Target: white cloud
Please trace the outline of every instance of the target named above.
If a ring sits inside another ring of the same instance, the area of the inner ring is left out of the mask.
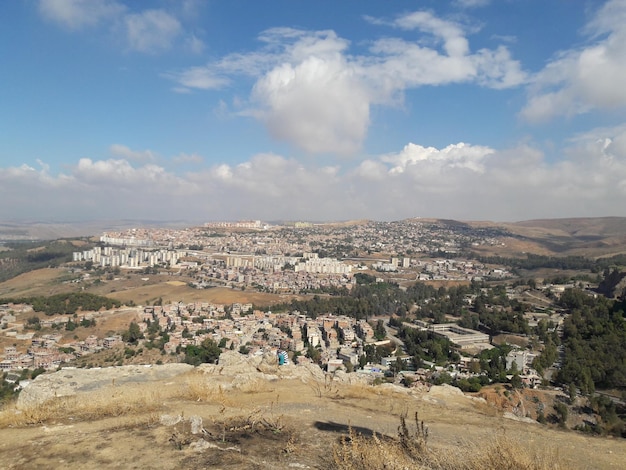
[[[0,218],[14,218],[21,213],[30,217],[77,218],[140,218],[205,220],[225,218],[298,219],[329,220],[363,218],[391,220],[415,216],[451,218],[463,220],[521,220],[533,218],[611,215],[626,216],[626,125],[614,128],[596,129],[573,139],[563,151],[563,160],[553,163],[538,150],[526,145],[504,150],[462,143],[452,144],[440,149],[409,143],[397,153],[369,157],[355,166],[315,166],[315,159],[306,163],[274,154],[259,154],[240,164],[223,163],[184,174],[178,174],[154,163],[143,163],[122,158],[100,160],[82,159],[64,173],[52,174],[45,162],[0,169],[0,185],[3,195],[11,204],[0,205]],[[181,154],[176,159],[201,163],[197,156]]]
[[[121,14],[126,10],[125,6],[113,0],[39,0],[39,10],[44,17],[65,27],[72,30],[78,30],[87,27],[91,27],[96,25],[101,22],[113,19]]]
[[[170,72],[164,75],[164,77],[174,80],[179,83],[183,87],[176,87],[189,92],[192,89],[200,89],[204,90],[213,89],[218,89],[222,88],[230,83],[229,79],[216,75],[215,72],[204,67],[192,67],[179,72]]]
[[[39,0],[39,11],[43,17],[68,29],[76,31],[94,27],[100,24],[104,25],[116,36],[122,37],[124,45],[130,50],[150,54],[156,54],[170,49],[179,37],[183,37],[183,26],[177,16],[188,17],[191,11],[197,7],[196,2],[188,2],[178,5],[171,5],[177,12],[166,11],[162,9],[147,9],[131,13],[125,5],[114,0]],[[204,43],[195,34],[188,34],[180,41],[180,45],[193,54],[200,54],[204,49]]]
[[[156,159],[156,155],[150,150],[146,150],[140,151],[132,150],[128,147],[120,144],[114,144],[110,146],[110,150],[111,154],[120,157],[130,160],[140,161],[153,161]]]
[[[393,24],[398,27],[408,30],[417,29],[421,31],[430,33],[436,38],[443,40],[445,51],[450,56],[462,56],[468,54],[469,50],[469,44],[462,29],[458,24],[438,18],[429,12],[423,11],[417,11],[397,18]]]
[[[389,172],[393,174],[402,173],[407,170],[410,166],[416,165],[422,162],[431,168],[437,166],[442,169],[449,168],[466,168],[476,172],[482,173],[484,170],[483,161],[485,157],[494,153],[495,151],[489,147],[473,146],[463,143],[454,144],[440,150],[433,147],[426,148],[421,146],[409,142],[399,154],[388,155],[381,157],[381,161],[392,165]]]
[[[259,110],[254,114],[266,124],[271,135],[279,140],[295,143],[308,152],[314,153],[333,152],[341,154],[351,154],[358,150],[365,136],[369,123],[369,98],[366,90],[361,81],[339,55],[332,57],[310,57],[295,66],[284,64],[275,68],[256,82],[252,95],[253,101],[259,105]]]
[[[626,107],[626,89],[623,85],[626,79],[626,3],[622,0],[611,0],[604,5],[584,29],[590,35],[590,43],[577,49],[563,51],[532,79],[532,85],[529,89],[529,100],[520,115],[530,122],[540,122],[559,115],[571,116],[588,112],[595,109],[611,109]]]
[[[185,45],[188,50],[194,54],[200,54],[204,51],[205,47],[204,42],[195,35],[191,34],[193,35],[188,36],[185,41]]]
[[[246,75],[255,79],[248,107],[239,114],[254,117],[263,123],[274,138],[288,142],[310,153],[331,153],[348,154],[357,152],[365,139],[370,122],[370,110],[373,105],[401,105],[405,89],[454,83],[472,83],[497,89],[518,86],[527,78],[518,61],[513,60],[506,46],[472,52],[466,32],[468,28],[454,22],[439,18],[428,12],[414,12],[390,20],[366,19],[372,23],[415,32],[416,39],[411,41],[390,37],[373,41],[367,54],[353,56],[349,52],[350,42],[331,31],[306,31],[289,28],[273,28],[260,33],[261,49],[252,52],[231,54],[201,67],[195,67],[166,75],[185,88],[212,89],[224,87],[233,75]]]
[[[177,164],[201,164],[204,160],[202,156],[195,154],[189,154],[181,153],[173,158],[172,161]]]
[[[490,0],[454,0],[456,4],[463,8],[475,8],[487,6],[492,1]]]
[[[132,49],[140,52],[149,53],[161,52],[170,48],[174,40],[182,32],[182,27],[179,21],[173,16],[162,10],[146,10],[140,13],[126,15],[124,19],[124,25],[129,46]]]

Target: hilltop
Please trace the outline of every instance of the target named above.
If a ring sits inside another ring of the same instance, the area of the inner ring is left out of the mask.
[[[351,468],[337,465],[347,458],[338,442],[352,432],[364,437],[353,436],[351,451],[367,452],[373,449],[390,452],[397,436],[402,415],[407,417],[407,432],[403,439],[418,445],[425,458],[422,468],[462,468],[503,468],[508,464],[523,468],[617,468],[626,460],[626,446],[623,441],[588,437],[514,419],[506,419],[501,410],[448,386],[409,389],[387,385],[373,386],[348,375],[327,376],[316,366],[279,366],[270,358],[245,358],[235,353],[223,353],[218,365],[129,366],[93,370],[65,369],[49,375],[40,376],[25,390],[17,411],[9,409],[2,412],[0,463],[3,468],[145,468]],[[428,428],[426,439],[412,424],[415,411]],[[51,398],[31,391],[54,388],[57,397]],[[380,437],[378,441],[361,441],[374,434]],[[489,466],[481,459],[498,456]],[[520,462],[532,463],[522,467]]]

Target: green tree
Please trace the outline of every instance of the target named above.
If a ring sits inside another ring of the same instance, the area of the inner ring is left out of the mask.
[[[310,358],[313,362],[318,363],[320,362],[321,358],[321,352],[316,348],[310,345],[309,345],[307,349],[306,356]]]
[[[555,412],[557,413],[557,417],[559,424],[561,427],[565,427],[568,416],[568,410],[567,406],[563,403],[561,402],[557,402],[554,406]]]
[[[222,351],[216,342],[211,338],[207,338],[199,346],[191,345],[187,346],[185,350],[185,355],[184,362],[196,366],[202,363],[215,363],[219,357]]]
[[[515,389],[520,389],[523,387],[523,383],[519,374],[520,373],[515,373],[511,379],[510,383],[512,388]]]
[[[137,344],[138,340],[144,338],[144,336],[140,329],[138,324],[135,322],[131,322],[127,331],[122,334],[122,340],[131,344]]]

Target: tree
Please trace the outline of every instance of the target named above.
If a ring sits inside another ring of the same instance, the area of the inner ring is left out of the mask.
[[[219,357],[222,351],[216,342],[211,338],[207,338],[199,346],[191,345],[187,346],[185,350],[185,355],[184,362],[196,366],[202,363],[215,363]]]
[[[397,357],[395,362],[391,364],[391,368],[394,374],[394,376],[398,374],[404,367],[404,363],[400,357]]]
[[[568,410],[567,406],[563,403],[559,402],[554,405],[554,408],[557,414],[557,418],[560,426],[565,427],[566,422],[568,417]]]
[[[385,339],[386,335],[386,331],[385,329],[383,320],[378,320],[374,329],[374,337],[379,341]]]
[[[523,387],[523,383],[519,374],[515,373],[511,379],[510,383],[513,389],[520,389]]]
[[[318,363],[320,362],[321,358],[321,352],[317,349],[311,345],[309,345],[307,349],[306,356],[310,358],[313,362]]]
[[[144,338],[144,336],[140,329],[138,324],[135,322],[131,322],[127,331],[122,334],[122,340],[131,344],[137,344],[138,340]]]

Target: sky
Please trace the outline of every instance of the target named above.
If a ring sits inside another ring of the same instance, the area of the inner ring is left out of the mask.
[[[0,3],[0,221],[62,222],[121,219],[204,222],[242,219],[328,221],[363,219],[387,221],[416,217],[431,217],[464,220],[516,221],[541,218],[626,216],[626,0],[342,0],[261,1],[245,0],[25,0]]]

